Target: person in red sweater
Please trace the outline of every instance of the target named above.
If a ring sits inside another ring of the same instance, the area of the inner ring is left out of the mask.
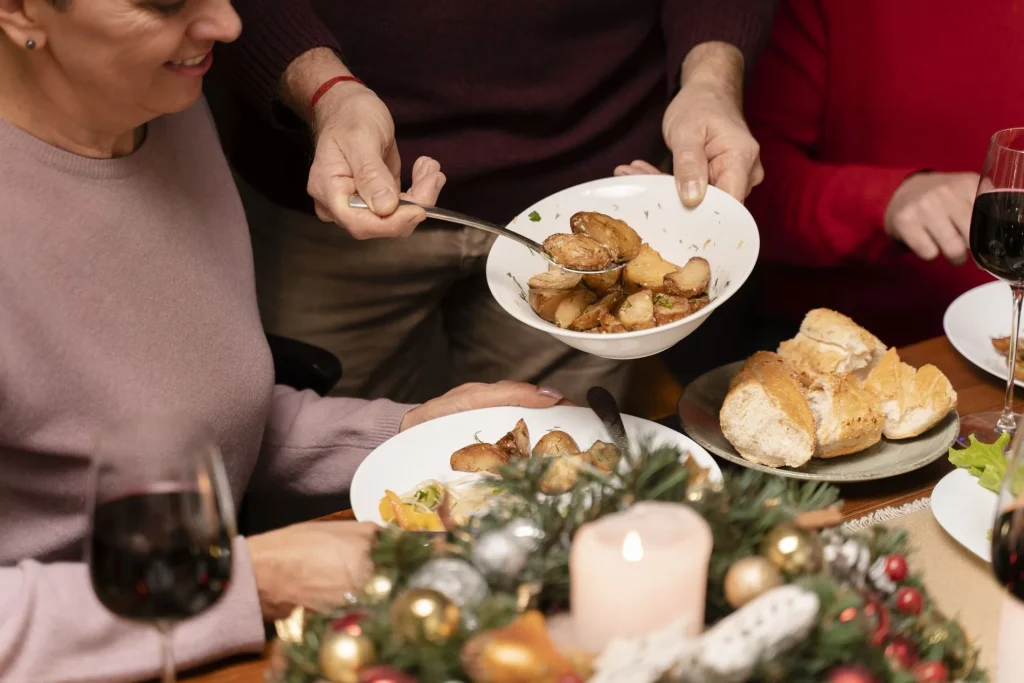
[[[932,0],[783,0],[768,44],[752,76],[746,99],[746,115],[760,146],[767,180],[751,194],[748,204],[760,227],[764,286],[761,291],[761,313],[797,323],[809,309],[824,305],[849,315],[891,345],[903,345],[941,334],[943,310],[962,292],[993,279],[971,261],[968,244],[971,210],[989,138],[995,131],[1024,123],[1024,92],[1018,83],[1024,70],[1024,53],[1018,48],[1024,5],[1014,0],[974,0],[967,9],[960,3],[937,3]]]

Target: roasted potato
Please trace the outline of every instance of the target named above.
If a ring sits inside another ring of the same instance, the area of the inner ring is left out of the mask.
[[[710,301],[709,295],[705,295],[689,299],[691,309],[691,313],[695,313],[708,305]]]
[[[602,313],[600,321],[599,333],[621,333],[629,331],[616,316],[610,313]]]
[[[618,447],[611,443],[600,441],[595,441],[591,447],[580,456],[583,461],[603,472],[608,473],[614,472],[622,456],[621,452]]]
[[[622,292],[616,291],[606,295],[596,302],[587,307],[583,313],[575,320],[570,324],[569,329],[577,331],[587,331],[599,326],[602,314],[609,313],[618,306],[625,296]]]
[[[531,289],[529,293],[529,299],[531,307],[538,316],[549,322],[556,322],[556,311],[562,303],[573,295],[573,291],[569,290],[547,289]]]
[[[670,273],[664,276],[664,291],[669,294],[688,298],[697,296],[706,292],[710,284],[711,274],[710,265],[707,260],[701,257],[691,257],[682,268],[675,272]]]
[[[556,309],[553,322],[562,328],[568,328],[596,299],[596,295],[592,292],[586,289],[581,288],[572,291],[569,297],[563,300]]]
[[[533,448],[532,453],[532,457],[553,457],[563,455],[574,455],[580,452],[578,445],[570,435],[563,431],[557,430],[553,430],[542,437]]]
[[[509,462],[509,456],[505,451],[493,444],[479,443],[462,448],[453,453],[450,459],[450,465],[453,470],[464,472],[489,472],[497,475],[501,468]]]
[[[579,212],[570,217],[570,226],[573,233],[585,235],[591,238],[606,248],[610,254],[612,261],[618,263],[628,262],[636,257],[640,250],[642,242],[638,234],[625,222],[597,212]]]
[[[529,433],[528,428],[524,420],[520,419],[512,430],[494,444],[507,454],[510,460],[516,458],[529,458],[531,454]]]
[[[551,263],[548,268],[547,272],[533,276],[528,282],[529,288],[534,289],[569,290],[574,288],[579,284],[583,277],[581,274],[568,272]]]
[[[618,319],[630,332],[655,327],[653,295],[650,290],[645,289],[626,298],[620,307],[618,313]]]
[[[539,485],[541,492],[551,495],[560,495],[572,489],[578,481],[581,458],[577,455],[553,456],[554,460],[542,476]]]
[[[583,281],[586,286],[592,290],[599,296],[604,296],[612,291],[620,289],[622,268],[602,273],[583,276]]]
[[[581,270],[601,270],[611,265],[612,261],[609,251],[603,246],[591,238],[584,235],[559,233],[549,236],[543,243],[544,247],[556,263],[566,267]]]
[[[659,326],[681,319],[691,314],[693,310],[689,299],[679,296],[674,296],[666,294],[655,294],[653,298],[655,323]]]
[[[680,268],[662,258],[660,254],[647,244],[643,244],[640,249],[639,254],[624,267],[622,279],[627,292],[633,293],[646,289],[655,292],[662,292],[665,285],[665,276],[669,274],[680,270]]]

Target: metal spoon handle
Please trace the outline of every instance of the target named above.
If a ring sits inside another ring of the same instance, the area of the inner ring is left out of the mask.
[[[617,403],[613,395],[605,387],[595,386],[589,390],[586,397],[589,405],[606,427],[613,442],[620,450],[625,457],[630,458],[629,442]]]
[[[421,206],[428,217],[486,231],[516,241],[542,256],[546,256],[546,252],[543,246],[534,240],[495,224],[485,221],[457,212],[440,208],[420,205],[414,202],[406,200],[400,200],[399,205]],[[359,195],[352,195],[349,200],[349,207],[354,208],[369,209],[367,203]]]

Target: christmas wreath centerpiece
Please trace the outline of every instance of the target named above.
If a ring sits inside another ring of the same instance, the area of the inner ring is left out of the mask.
[[[503,504],[439,534],[383,529],[372,553],[375,570],[359,595],[330,614],[305,613],[300,627],[278,653],[273,676],[281,683],[446,683],[450,682],[625,683],[739,683],[744,681],[802,683],[928,683],[988,681],[977,663],[977,653],[958,624],[938,611],[908,564],[905,534],[880,527],[856,534],[838,526],[838,490],[827,485],[797,482],[753,471],[729,472],[717,483],[673,447],[640,447],[616,476],[586,469],[574,489],[559,497],[540,494],[550,459],[524,459],[506,467],[497,483]],[[583,547],[629,515],[656,515],[694,525],[695,534],[708,533],[714,541],[704,559],[695,540],[688,555],[659,568],[659,559],[677,556],[626,534],[618,561],[628,563],[643,555],[647,570],[638,581],[613,561],[582,564]],[[666,605],[693,603],[676,617],[643,624]],[[653,590],[660,597],[655,609],[628,596]],[[558,632],[585,632],[586,638],[559,637]],[[678,591],[672,581],[701,588]],[[575,630],[564,626],[570,613],[576,618]]]

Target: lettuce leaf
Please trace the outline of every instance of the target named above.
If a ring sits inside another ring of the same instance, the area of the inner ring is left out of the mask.
[[[972,433],[968,438],[969,443],[966,448],[949,448],[949,461],[957,467],[965,469],[973,476],[977,478],[980,485],[999,494],[1009,458],[1004,451],[1011,438],[1009,434],[1002,434],[993,445],[979,442]],[[1024,489],[1024,467],[1020,467],[1014,474],[1011,486],[1012,494],[1017,497]]]

